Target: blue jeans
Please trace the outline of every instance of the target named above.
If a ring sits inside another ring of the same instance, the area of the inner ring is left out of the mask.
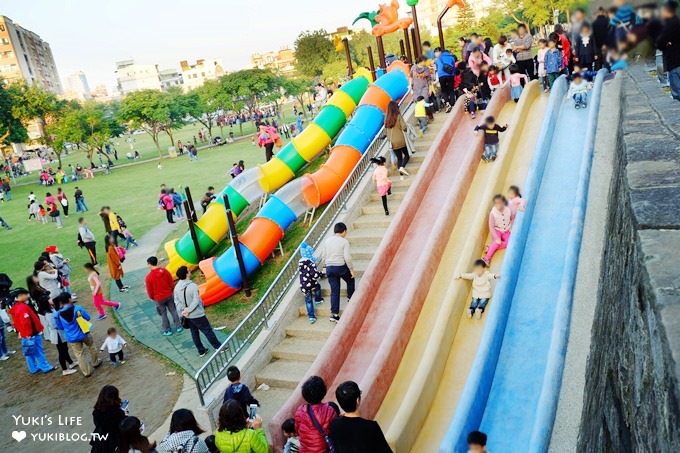
[[[84,200],[84,198],[80,198],[76,199],[76,212],[83,212],[88,211],[88,208]]]
[[[5,196],[5,200],[10,201],[12,199],[12,195],[11,190],[6,190],[4,194]]]
[[[485,308],[489,301],[489,299],[487,298],[472,298],[470,308],[470,310],[476,310],[478,307],[483,313]]]
[[[496,158],[497,156],[497,149],[498,145],[496,144],[485,144],[484,147],[484,152],[482,158],[485,160],[492,160]]]
[[[318,303],[323,302],[321,294],[321,286],[317,282],[317,285],[310,290],[310,292],[304,294],[304,298],[307,311],[308,319],[316,319],[314,307],[314,302]]]
[[[175,204],[175,216],[178,217],[182,217],[184,216],[182,204],[178,203],[179,204]]]
[[[7,355],[8,350],[6,344],[6,336],[5,327],[3,321],[0,320],[0,357]]]
[[[355,290],[355,280],[351,275],[350,271],[347,265],[340,266],[327,266],[326,272],[331,290],[331,313],[335,315],[339,314],[340,296],[340,281],[341,279],[345,281],[347,286],[347,295],[349,300],[351,298]]]
[[[425,132],[427,130],[428,126],[428,121],[426,117],[420,118],[421,117],[417,118],[421,132]]]
[[[680,66],[668,72],[668,76],[669,82],[671,89],[671,94],[674,100],[680,100]]]
[[[30,340],[34,340],[33,352],[29,355],[24,354],[28,369],[31,374],[35,374],[40,371],[45,373],[53,370],[53,366],[46,359],[43,347],[43,340],[41,335],[36,335],[27,340],[28,339],[21,339],[22,347]]]
[[[133,237],[127,237],[129,238],[125,238],[125,248],[126,250],[129,249],[130,245],[133,245],[138,246],[138,244]]]
[[[586,103],[588,98],[588,94],[586,93],[575,93],[573,96],[573,98],[576,104],[581,104]]]

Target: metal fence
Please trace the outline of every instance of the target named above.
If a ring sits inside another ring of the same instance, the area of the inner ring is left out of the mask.
[[[205,405],[204,396],[210,388],[242,354],[262,330],[268,327],[268,321],[296,280],[298,265],[298,246],[264,295],[228,337],[222,345],[197,372],[194,378],[201,403]],[[337,193],[309,230],[303,241],[316,249],[338,218],[350,197],[354,194],[361,181],[370,168],[370,159],[379,155],[386,149],[386,140],[384,140],[384,129],[380,130]],[[410,96],[406,95],[399,106],[403,115],[410,104]]]

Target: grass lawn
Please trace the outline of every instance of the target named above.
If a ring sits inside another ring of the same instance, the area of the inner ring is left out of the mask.
[[[0,215],[13,227],[10,231],[0,230],[0,271],[9,274],[16,286],[24,286],[26,277],[31,273],[34,261],[47,245],[56,244],[65,256],[71,258],[74,271],[72,275],[73,289],[84,296],[83,302],[89,305],[89,291],[81,265],[88,261],[86,252],[76,246],[79,213],[75,213],[74,189],[76,185],[82,189],[90,211],[85,215],[98,240],[98,256],[103,257],[104,226],[97,212],[102,205],[110,205],[127,223],[131,232],[139,239],[152,227],[165,220],[164,213],[156,208],[159,186],[163,183],[170,187],[189,186],[196,201],[210,184],[219,191],[232,180],[228,173],[233,162],[243,159],[247,168],[264,161],[264,151],[247,141],[232,144],[200,151],[198,161],[192,164],[186,156],[173,159],[164,159],[162,169],[157,169],[157,162],[145,162],[114,169],[110,175],[97,174],[93,180],[82,180],[62,186],[70,201],[71,212],[69,218],[63,218],[65,227],[59,230],[51,223],[46,225],[27,221],[27,197],[30,191],[35,192],[40,203],[47,192],[56,193],[57,186],[46,187],[35,184],[15,186],[12,191],[13,200],[0,205]],[[210,307],[209,314],[215,323],[233,328],[256,301],[262,296],[294,249],[306,233],[306,229],[297,222],[289,229],[283,242],[286,256],[274,258],[251,278],[253,294],[249,299],[239,293],[227,302]],[[328,158],[325,153],[301,172],[312,172]],[[244,231],[252,214],[239,220],[239,230]],[[182,228],[169,239],[185,233],[186,229]],[[101,275],[108,276],[105,264]]]

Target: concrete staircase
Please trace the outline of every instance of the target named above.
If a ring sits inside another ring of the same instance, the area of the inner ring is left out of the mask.
[[[303,296],[299,293],[298,317],[285,328],[286,337],[272,350],[271,361],[255,374],[256,385],[265,384],[269,386],[269,390],[256,390],[252,393],[260,401],[261,407],[259,412],[266,424],[287,399],[302,379],[329,336],[335,324],[329,321],[330,313],[330,287],[326,278],[321,283],[324,304],[314,306],[318,322],[312,325],[308,322]],[[380,197],[374,190],[361,207],[360,215],[349,226],[348,239],[350,243],[358,286],[390,223],[397,211],[408,189],[424,160],[432,142],[444,121],[445,115],[439,114],[424,137],[416,140],[416,152],[412,155],[406,169],[411,175],[402,179],[391,169],[390,176],[393,182],[392,195],[388,198],[389,216],[385,216]],[[341,314],[347,303],[345,284],[341,281]]]

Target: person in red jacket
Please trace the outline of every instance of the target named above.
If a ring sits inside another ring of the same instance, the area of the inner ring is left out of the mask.
[[[176,332],[179,333],[183,331],[176,308],[173,295],[174,285],[174,281],[170,273],[164,268],[158,266],[158,261],[157,257],[153,256],[147,259],[147,264],[150,270],[145,279],[145,284],[148,297],[156,303],[157,313],[162,317],[162,331],[164,336],[171,336],[172,334],[168,317],[168,311],[172,317]]]
[[[554,32],[558,34],[562,50],[562,55],[563,59],[562,64],[562,69],[568,68],[571,54],[571,44],[561,24],[556,24],[554,27]]]
[[[12,318],[14,326],[20,337],[24,356],[30,373],[35,374],[39,372],[48,373],[57,369],[46,360],[43,347],[41,334],[44,328],[37,315],[33,309],[26,303],[29,298],[29,291],[22,288],[18,288],[13,291],[14,301],[9,313]]]
[[[328,403],[321,403],[327,392],[326,384],[320,376],[312,376],[302,385],[302,395],[306,402],[298,407],[295,413],[295,425],[298,433],[300,444],[299,453],[324,453],[330,450],[329,439],[329,429],[331,421],[338,417],[339,411],[337,407],[333,407]]]

